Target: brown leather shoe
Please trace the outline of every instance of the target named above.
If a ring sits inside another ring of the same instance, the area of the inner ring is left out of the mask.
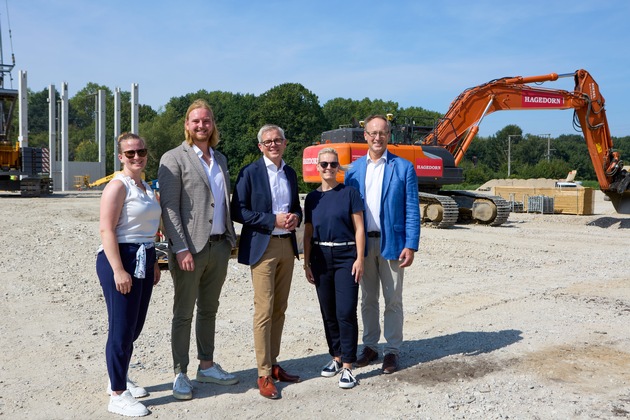
[[[365,346],[363,350],[361,355],[354,363],[355,367],[364,367],[370,364],[370,363],[378,358],[378,353],[369,347]]]
[[[261,395],[266,398],[273,399],[278,399],[279,395],[276,387],[271,377],[272,376],[264,376],[258,378],[257,382],[259,389]]]
[[[295,383],[300,382],[300,377],[296,375],[289,374],[279,365],[272,365],[272,378],[277,381]]]
[[[399,368],[398,355],[394,354],[385,354],[382,369],[384,374],[390,374],[396,372]]]

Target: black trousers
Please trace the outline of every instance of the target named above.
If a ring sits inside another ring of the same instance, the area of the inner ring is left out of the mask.
[[[352,266],[356,258],[356,249],[354,245],[331,247],[313,245],[311,256],[311,265],[323,320],[325,333],[330,355],[334,357],[340,356],[343,363],[352,363],[356,361],[358,334],[357,309],[359,284],[355,282],[352,273]]]
[[[125,390],[128,370],[133,351],[133,345],[143,329],[153,289],[154,276],[155,248],[146,249],[146,268],[145,279],[139,279],[133,276],[136,265],[136,252],[139,246],[138,244],[119,244],[120,255],[125,269],[132,277],[132,287],[130,292],[124,295],[116,290],[113,271],[103,250],[97,254],[96,270],[102,287],[108,314],[108,335],[105,353],[108,373],[111,383],[111,389],[115,391]]]

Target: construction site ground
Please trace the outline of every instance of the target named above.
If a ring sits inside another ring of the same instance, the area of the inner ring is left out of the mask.
[[[335,379],[320,377],[320,370],[329,360],[315,289],[305,280],[301,263],[296,263],[280,360],[285,369],[302,377],[301,384],[279,384],[282,399],[269,401],[258,395],[252,333],[253,304],[249,268],[231,260],[218,314],[215,360],[241,380],[237,385],[195,384],[194,399],[180,403],[171,396],[173,375],[170,347],[170,325],[173,295],[172,280],[167,270],[154,292],[146,326],[135,347],[129,376],[148,389],[150,395],[142,400],[151,411],[150,418],[174,419],[197,418],[231,418],[252,419],[270,416],[280,419],[607,419],[630,417],[630,275],[627,270],[630,216],[616,214],[600,192],[595,193],[595,214],[587,216],[513,213],[503,226],[460,225],[447,229],[424,228],[414,263],[405,273],[405,340],[401,355],[401,371],[390,375],[380,374],[380,362],[353,371],[361,383],[353,390],[340,390]],[[4,251],[0,263],[0,418],[48,419],[115,418],[106,411],[108,400],[104,348],[107,335],[107,313],[95,269],[95,252],[99,244],[98,223],[99,192],[55,193],[47,198],[24,198],[6,193],[0,199]],[[192,345],[189,375],[195,377],[195,351]]]

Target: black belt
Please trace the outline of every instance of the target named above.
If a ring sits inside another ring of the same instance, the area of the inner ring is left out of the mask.
[[[271,237],[274,238],[278,238],[283,239],[291,237],[291,234],[289,233],[285,233],[287,234],[272,234]]]
[[[226,234],[216,234],[214,235],[210,235],[208,241],[211,242],[217,242],[226,239]]]
[[[373,232],[368,232],[367,236],[370,238],[380,238],[381,234],[380,232],[376,231],[371,231]]]

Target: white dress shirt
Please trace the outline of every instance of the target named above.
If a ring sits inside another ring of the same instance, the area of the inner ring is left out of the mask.
[[[264,155],[263,157],[267,170],[267,171],[272,197],[272,210],[273,214],[288,213],[290,206],[290,187],[285,171],[284,173],[285,162],[282,161],[280,168]],[[274,235],[290,233],[288,230],[274,227],[272,234]]]
[[[366,157],[367,161],[365,185],[365,198],[366,210],[367,232],[381,232],[380,217],[382,192],[384,175],[384,169],[387,162],[387,151],[378,160],[374,161],[369,157],[369,152]]]
[[[225,203],[226,189],[226,185],[224,176],[219,166],[215,161],[214,152],[212,148],[209,149],[211,157],[210,167],[203,158],[203,153],[197,146],[193,144],[193,148],[197,154],[201,162],[209,182],[214,200],[214,212],[212,224],[211,235],[224,234],[226,229],[226,207]]]

